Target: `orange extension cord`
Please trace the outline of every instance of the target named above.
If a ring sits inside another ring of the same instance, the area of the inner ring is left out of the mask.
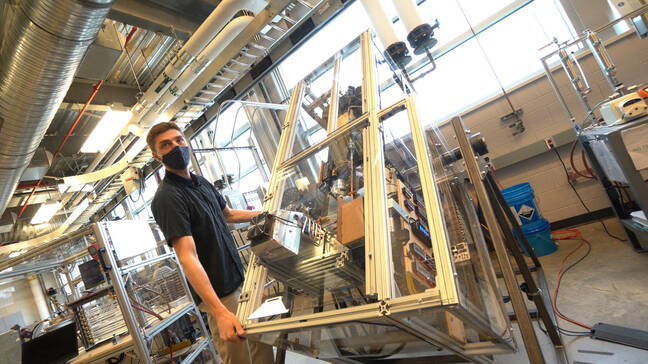
[[[587,329],[591,331],[592,327],[569,318],[563,315],[557,308],[556,301],[558,290],[565,263],[568,258],[585,244],[585,240],[581,232],[576,229],[566,229],[553,232],[552,235],[555,240],[580,240],[580,243],[563,258],[561,262],[560,267],[557,273],[556,282],[556,287],[554,290],[552,297],[552,307],[556,315],[564,320]]]

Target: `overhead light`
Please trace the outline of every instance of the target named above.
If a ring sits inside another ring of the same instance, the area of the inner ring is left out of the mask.
[[[60,202],[56,201],[57,202],[45,203],[41,204],[38,210],[35,215],[31,218],[30,224],[34,225],[46,223],[53,217],[60,207]]]
[[[74,222],[89,206],[89,200],[86,198],[80,203],[76,206],[72,213],[68,218],[70,221]]]
[[[105,151],[108,147],[115,139],[132,116],[132,112],[129,110],[122,111],[114,110],[109,108],[98,123],[81,148],[81,153],[95,153]]]

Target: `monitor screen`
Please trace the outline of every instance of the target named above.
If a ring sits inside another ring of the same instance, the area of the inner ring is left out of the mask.
[[[47,332],[38,337],[23,343],[21,348],[22,354],[22,364],[64,363],[68,360],[78,355],[78,345],[76,327],[75,321],[73,321],[63,326]]]
[[[79,270],[86,290],[97,286],[104,281],[104,277],[101,271],[99,264],[96,260],[91,260],[86,262],[79,265]]]

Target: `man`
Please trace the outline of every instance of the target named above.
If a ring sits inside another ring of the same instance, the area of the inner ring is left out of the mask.
[[[222,359],[226,364],[257,363],[274,363],[271,346],[258,343],[247,342],[243,337],[245,333],[235,314],[241,287],[244,279],[243,267],[231,234],[226,223],[249,222],[259,211],[234,210],[227,207],[225,200],[209,181],[189,172],[190,150],[180,128],[173,123],[161,123],[154,126],[147,135],[147,143],[155,159],[161,162],[166,168],[165,178],[158,188],[151,206],[155,219],[165,236],[169,245],[173,247],[193,289],[192,293],[201,310],[207,313],[209,325],[215,345]]]

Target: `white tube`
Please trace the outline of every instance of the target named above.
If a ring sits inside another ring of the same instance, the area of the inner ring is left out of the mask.
[[[140,127],[147,128],[152,126],[163,112],[185,92],[186,88],[190,86],[199,76],[203,71],[223,50],[227,45],[233,41],[254,18],[251,16],[241,16],[232,20],[203,50],[194,60],[192,63],[168,89],[157,102],[155,107],[151,108],[147,114],[142,119],[140,123]]]
[[[143,115],[147,112],[194,59],[221,30],[237,12],[244,9],[257,12],[263,8],[259,9],[259,3],[264,3],[258,0],[223,0],[192,35],[165,69],[152,84],[132,108],[133,115],[128,124],[134,124],[138,122]],[[123,131],[127,132],[127,125]]]
[[[399,42],[391,25],[391,21],[388,19],[380,5],[379,0],[362,0],[362,4],[366,11],[374,28],[384,47],[386,48],[393,44]]]
[[[39,320],[43,320],[49,316],[49,311],[47,307],[46,299],[43,293],[37,277],[35,276],[30,276],[28,279],[31,292],[38,311]]]
[[[73,185],[92,182],[105,178],[118,173],[125,169],[134,158],[146,147],[145,138],[140,137],[125,156],[117,162],[109,166],[96,171],[74,176],[69,176],[64,178],[64,185]],[[160,103],[160,107],[157,107],[147,113],[142,120],[138,130],[142,135],[147,132],[149,128],[158,123],[160,114],[174,101],[181,95],[185,88],[189,86],[204,70],[205,66],[199,67],[198,73],[193,72],[192,67],[186,69],[178,79],[177,84],[181,91],[174,93],[178,96],[175,96],[169,92],[164,93],[165,99],[161,102],[166,102],[166,107]],[[201,60],[203,55],[211,57],[205,65],[213,60],[251,21],[254,17],[246,16],[242,16],[234,19],[214,38],[196,60]],[[133,129],[133,124],[130,125],[126,124],[126,130]],[[164,120],[169,120],[173,116],[164,115]],[[141,119],[141,115],[139,115],[137,120]]]
[[[405,27],[407,33],[411,32],[415,28],[420,25],[424,23],[421,18],[418,12],[418,9],[413,0],[392,0],[400,19]]]

